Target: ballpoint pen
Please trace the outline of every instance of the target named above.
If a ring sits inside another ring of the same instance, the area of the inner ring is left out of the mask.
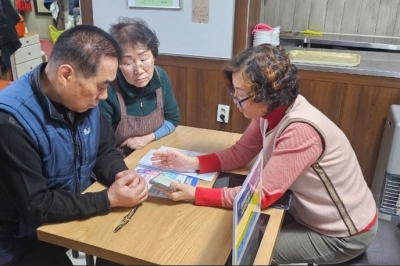
[[[129,222],[132,217],[133,216],[140,205],[136,205],[136,206],[132,208],[129,212],[115,228],[114,231],[114,233],[116,233]]]

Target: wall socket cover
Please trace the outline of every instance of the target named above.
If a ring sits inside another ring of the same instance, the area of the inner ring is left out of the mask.
[[[217,115],[217,121],[223,123],[228,123],[229,121],[230,110],[230,106],[221,104],[218,104]]]

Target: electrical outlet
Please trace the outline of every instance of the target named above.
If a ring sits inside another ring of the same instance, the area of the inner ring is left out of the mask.
[[[223,123],[227,123],[229,122],[230,106],[221,104],[218,104],[217,115],[217,121]]]

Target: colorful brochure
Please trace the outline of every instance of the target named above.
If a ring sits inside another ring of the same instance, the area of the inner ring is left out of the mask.
[[[263,157],[261,152],[256,159],[250,172],[236,196],[234,200],[233,209],[233,238],[232,261],[232,265],[242,265],[242,262],[247,261],[248,254],[246,254],[247,248],[252,237],[254,229],[255,228],[260,216],[262,191],[262,179]]]
[[[216,172],[215,172],[200,174],[195,171],[190,171],[184,172],[172,170],[171,171],[167,169],[163,169],[153,166],[151,159],[154,151],[158,151],[175,150],[179,151],[189,156],[195,157],[194,156],[202,155],[202,153],[191,151],[180,149],[170,147],[162,146],[157,150],[151,149],[137,164],[141,167],[152,169],[159,169],[160,171],[171,172],[188,176],[207,181],[212,181],[216,175],[218,173]]]

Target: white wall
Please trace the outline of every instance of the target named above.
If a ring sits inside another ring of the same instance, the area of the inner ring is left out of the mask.
[[[234,0],[209,0],[210,9],[209,18],[209,23],[194,23],[191,16],[192,0],[181,0],[182,9],[178,10],[158,9],[150,9],[128,8],[126,0],[119,0],[115,1],[105,0],[93,0],[93,23],[108,32],[110,25],[117,22],[119,16],[135,17],[139,17],[145,20],[149,25],[149,27],[155,30],[160,42],[159,49],[161,54],[173,54],[189,56],[218,58],[231,59],[233,48]]]

